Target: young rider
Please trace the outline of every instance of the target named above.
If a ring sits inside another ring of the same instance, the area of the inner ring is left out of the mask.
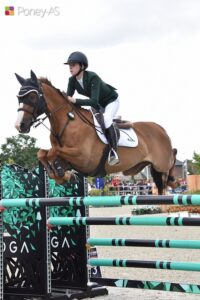
[[[115,129],[113,125],[112,121],[117,112],[119,107],[119,103],[118,94],[115,88],[107,84],[95,73],[90,71],[85,71],[88,67],[88,60],[85,54],[77,51],[70,54],[66,63],[65,64],[69,65],[69,69],[72,76],[69,79],[67,91],[68,100],[77,105],[82,106],[89,106],[93,107],[97,110],[103,110],[104,121],[106,130],[106,137],[111,147],[109,155],[109,165],[114,165],[119,163],[119,158],[117,152],[117,137]],[[89,97],[86,99],[78,99],[73,97],[76,90],[79,94]]]

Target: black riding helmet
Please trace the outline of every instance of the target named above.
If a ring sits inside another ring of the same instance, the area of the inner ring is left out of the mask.
[[[79,63],[79,64],[84,66],[84,68],[85,70],[88,66],[88,60],[85,54],[81,52],[76,51],[76,52],[71,53],[68,58],[67,62],[63,64],[78,63]]]

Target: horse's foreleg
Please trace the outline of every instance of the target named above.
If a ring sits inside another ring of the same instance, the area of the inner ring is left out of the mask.
[[[48,163],[49,162],[51,163],[51,167],[54,171],[56,175],[60,178],[62,178],[64,175],[64,169],[62,167],[60,162],[58,158],[57,151],[53,148],[52,148],[48,151],[47,156]]]
[[[51,167],[54,172],[54,178],[57,184],[63,184],[63,183],[72,179],[74,179],[75,176],[73,172],[69,171],[66,171],[66,169],[70,167],[69,163],[61,158],[59,156],[60,152],[55,148],[52,148],[48,151],[47,156],[47,160],[51,165]]]
[[[38,159],[42,164],[46,170],[49,177],[55,180],[57,184],[62,184],[67,181],[71,179],[72,176],[70,172],[68,175],[68,172],[63,172],[63,174],[57,174],[57,170],[55,169],[54,162],[57,160],[56,153],[53,149],[48,150],[40,149],[37,154],[37,157]],[[63,176],[60,176],[61,175]]]
[[[49,150],[40,149],[37,153],[37,157],[38,159],[42,164],[46,170],[48,174],[49,177],[53,179],[55,178],[55,175],[53,170],[47,158],[47,157]]]

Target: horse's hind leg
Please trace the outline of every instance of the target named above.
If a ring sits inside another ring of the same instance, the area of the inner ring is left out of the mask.
[[[161,195],[163,195],[165,192],[165,188],[166,190],[167,184],[168,174],[163,172],[159,172],[154,169],[152,165],[151,168],[151,174],[158,190],[158,194]]]
[[[175,167],[176,159],[177,149],[172,149],[173,160],[173,164],[169,171],[169,173],[167,181],[167,185],[174,189],[178,187],[180,185],[179,182],[176,181],[174,175],[175,171]]]

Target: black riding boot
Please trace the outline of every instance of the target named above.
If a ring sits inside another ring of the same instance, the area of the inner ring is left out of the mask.
[[[117,152],[117,134],[113,124],[108,128],[106,130],[106,137],[111,148],[111,149],[109,153],[108,160],[108,164],[112,166],[118,164],[119,162],[119,158]]]

